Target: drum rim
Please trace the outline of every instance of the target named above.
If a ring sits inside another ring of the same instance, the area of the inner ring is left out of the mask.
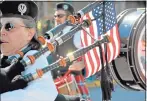
[[[145,89],[146,87],[143,81],[142,80],[141,76],[140,78],[140,73],[139,72],[137,67],[136,69],[136,65],[135,61],[136,63],[135,58],[136,58],[135,55],[136,55],[134,51],[134,47],[136,44],[135,45],[136,41],[135,42],[137,35],[138,31],[141,31],[139,30],[138,29],[142,28],[138,25],[145,23],[143,22],[145,19],[145,13],[144,15],[145,11],[144,9],[144,12],[140,15],[139,19],[136,20],[137,22],[136,21],[133,27],[134,28],[138,28],[136,29],[138,30],[134,29],[132,30],[130,36],[129,35],[129,40],[127,46],[127,48],[130,48],[130,50],[131,51],[127,52],[127,57],[129,61],[128,62],[130,69],[134,78],[134,79],[138,85],[140,85],[141,88]],[[132,59],[131,60],[129,59],[131,56]],[[128,47],[131,46],[132,46],[132,48]],[[141,83],[137,82],[140,81],[141,81]]]
[[[141,72],[140,68],[136,68],[137,72],[139,75],[139,80],[140,78],[143,85],[144,89],[146,88],[145,81],[146,77],[145,79],[145,74],[144,76],[143,74],[144,78],[140,77],[143,73]],[[137,58],[135,54],[135,51],[133,49],[132,54],[133,58],[134,56],[133,60],[134,58],[134,64],[138,66],[140,65],[137,64],[139,62],[136,60]],[[135,40],[138,39],[139,39],[139,36],[138,38],[136,34],[136,36],[134,35]],[[143,20],[142,23],[145,24],[144,20],[145,22],[145,18],[143,19],[141,20]],[[134,46],[135,48],[137,44],[137,43],[138,42],[133,42],[135,43]],[[145,27],[144,25],[143,29]],[[139,30],[138,29],[138,31],[139,31]],[[136,62],[137,62],[137,63],[136,63]]]
[[[145,78],[146,74],[144,75],[141,70],[140,67],[138,72],[141,76],[142,75],[144,76],[140,78],[144,81],[144,85],[146,83],[146,81],[145,83],[146,77]],[[139,63],[138,62],[138,55],[134,55],[134,57],[137,57],[135,58],[134,59],[134,60],[137,65],[138,66]],[[145,26],[143,29],[145,30]],[[140,38],[141,37],[137,38],[140,39]],[[135,46],[136,44],[133,45]],[[133,53],[135,54],[135,52]],[[145,68],[144,70],[146,70]],[[136,46],[136,47],[137,47],[138,46]],[[137,69],[138,69],[139,68],[137,68]],[[137,63],[136,63],[136,62],[137,62]]]

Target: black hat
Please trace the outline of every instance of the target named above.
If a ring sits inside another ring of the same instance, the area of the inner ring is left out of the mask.
[[[73,6],[68,3],[64,2],[60,2],[62,3],[58,3],[56,6],[56,10],[61,9],[67,11],[68,11],[72,14],[74,14],[74,10]]]
[[[26,17],[30,17],[34,19],[37,17],[38,11],[38,6],[34,3],[36,2],[30,1],[2,1],[4,2],[0,3],[0,9],[2,13],[2,17],[9,17],[13,16],[25,18]]]

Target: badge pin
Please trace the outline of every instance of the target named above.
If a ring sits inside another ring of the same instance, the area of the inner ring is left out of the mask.
[[[21,14],[22,16],[27,10],[27,9],[26,5],[21,3],[20,5],[19,3],[18,10]]]
[[[64,5],[63,8],[65,10],[69,9],[68,8],[68,5]]]

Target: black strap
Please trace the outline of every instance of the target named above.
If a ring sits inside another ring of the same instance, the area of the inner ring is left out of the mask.
[[[101,83],[102,97],[102,101],[110,101],[111,99],[111,93],[113,90],[114,89],[113,84],[112,75],[111,77],[110,69],[107,59],[107,49],[106,44],[104,44],[105,56],[106,66],[104,66],[104,63],[103,56],[101,56],[102,65],[101,76]],[[102,54],[102,47],[100,50],[100,54]]]
[[[102,101],[110,101],[111,99],[111,93],[114,88],[113,87],[113,81],[110,73],[110,69],[107,58],[107,43],[104,43],[104,50],[105,56],[106,66],[104,66],[104,59],[102,53],[103,55],[102,50],[102,46],[100,46],[100,54],[102,66],[101,75],[101,83],[102,97]],[[103,34],[107,33],[106,32],[105,19],[105,2],[103,2]]]

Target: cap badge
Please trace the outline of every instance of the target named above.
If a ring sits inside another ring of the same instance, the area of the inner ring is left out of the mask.
[[[68,9],[68,5],[63,5],[63,9],[66,10]]]
[[[21,3],[20,5],[19,3],[18,10],[21,14],[22,16],[27,10],[27,8],[25,4]]]

